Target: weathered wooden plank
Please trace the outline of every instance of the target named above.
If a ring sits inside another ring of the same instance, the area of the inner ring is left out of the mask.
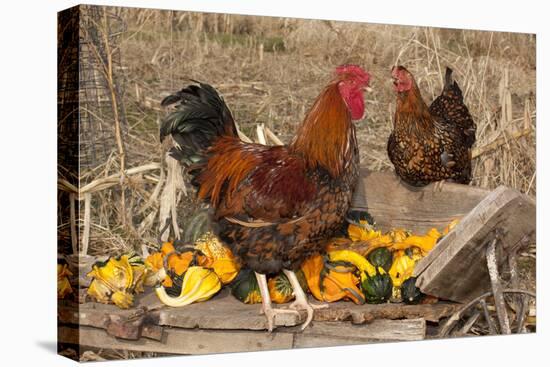
[[[162,340],[158,341],[150,339],[128,340],[119,339],[107,334],[104,330],[83,325],[79,330],[69,327],[60,327],[58,333],[59,342],[99,348],[120,349],[132,351],[141,351],[178,354],[202,354],[236,352],[287,349],[292,348],[294,336],[290,333],[270,333],[263,331],[224,331],[189,329],[166,329],[163,334]]]
[[[335,322],[316,322],[301,332],[295,333],[294,348],[307,347],[317,347],[361,344],[384,341],[412,341],[425,339],[426,333],[426,321],[422,319],[398,320],[390,320],[378,319],[368,324],[360,325],[350,325],[349,323]]]
[[[450,183],[445,183],[440,191],[434,189],[434,183],[420,188],[408,185],[399,179],[394,173],[386,172],[373,172],[362,168],[361,173],[361,180],[353,196],[352,205],[354,209],[366,209],[374,218],[379,228],[386,230],[395,227],[399,227],[422,233],[433,227],[443,228],[454,219],[462,217],[471,211],[491,191],[477,187]]]
[[[127,350],[179,354],[200,354],[285,349],[305,347],[334,346],[386,341],[407,341],[424,339],[426,334],[426,322],[422,319],[410,320],[376,320],[369,324],[361,325],[353,325],[349,323],[329,322],[316,322],[302,332],[297,328],[282,328],[270,333],[263,331],[225,330],[208,330],[169,328],[164,331],[162,339],[158,341],[149,339],[131,340],[124,340],[113,337],[101,329],[86,326],[82,326],[79,331],[75,328],[65,326],[59,327],[59,342],[98,348],[122,349]]]
[[[260,313],[261,305],[247,305],[240,302],[231,295],[228,289],[222,289],[219,294],[206,302],[193,304],[180,308],[173,308],[165,307],[159,310],[159,325],[184,328],[221,329],[232,329],[265,330],[267,326],[265,317]],[[422,318],[429,321],[438,322],[441,318],[448,317],[458,310],[460,305],[454,303],[442,302],[434,304],[418,305],[409,305],[389,303],[376,305],[372,304],[356,305],[350,302],[336,302],[327,304],[327,308],[316,310],[314,316],[314,321],[350,321],[355,324],[369,323],[377,319],[411,319]],[[294,326],[302,323],[305,315],[298,316],[290,314],[277,315],[275,322],[276,326]],[[149,301],[149,307],[156,307],[151,298],[158,300],[153,294],[137,300],[137,305],[142,306]],[[275,307],[285,307],[285,305],[275,305]],[[319,303],[315,300],[311,299],[312,302]],[[281,315],[285,318],[277,318]]]
[[[267,330],[267,322],[265,316],[260,313],[261,308],[260,304],[252,305],[243,304],[232,296],[226,288],[208,302],[192,304],[181,308],[170,308],[166,307],[160,310],[159,317],[159,325],[186,328],[217,329],[232,329],[263,330]],[[275,321],[275,326],[292,326],[297,325],[304,321],[306,316],[304,312],[304,315],[284,314],[277,314]]]
[[[536,227],[536,209],[534,200],[518,191],[501,186],[495,190],[484,199],[469,213],[461,221],[449,235],[445,236],[433,250],[423,259],[418,263],[415,269],[415,276],[418,276],[417,285],[424,292],[442,298],[460,302],[466,302],[490,289],[490,280],[486,265],[485,252],[487,243],[496,232],[502,232],[499,249],[500,253],[498,257],[501,262],[505,260],[503,254],[512,251],[518,246],[527,242],[530,238],[534,238]]]
[[[433,304],[413,305],[408,305],[400,303],[372,304],[356,305],[349,302],[338,302],[329,304],[328,308],[317,310],[314,315],[314,320],[319,321],[350,321],[354,324],[361,324],[370,323],[380,319],[394,320],[403,319],[411,319],[422,318],[428,321],[437,322],[442,318],[450,316],[459,309],[461,305],[455,303],[441,302]]]
[[[225,288],[213,298],[206,302],[192,304],[181,308],[172,308],[162,305],[152,289],[147,289],[145,293],[136,296],[133,308],[128,310],[122,310],[113,305],[90,302],[78,305],[71,302],[61,302],[58,308],[58,322],[66,324],[77,324],[107,329],[109,325],[113,324],[127,327],[125,320],[130,319],[129,325],[135,320],[131,319],[140,314],[140,310],[155,310],[147,313],[146,325],[157,324],[161,326],[168,326],[186,328],[267,330],[266,317],[260,313],[261,308],[260,304],[252,305],[245,305],[230,295],[229,289]],[[303,315],[286,314],[276,315],[275,326],[293,326],[305,321],[305,311]],[[141,324],[137,323],[133,327],[134,333]],[[147,331],[145,336],[149,337]]]
[[[134,308],[127,310],[120,310],[115,306],[90,302],[77,307],[70,303],[62,304],[58,310],[59,323],[89,326],[107,329],[109,324],[129,326],[123,321],[129,319],[134,328],[138,328],[141,324],[132,324],[133,316],[137,315],[141,309],[156,310],[148,313],[142,325],[155,325],[184,328],[262,330],[266,330],[267,326],[265,317],[260,312],[261,306],[257,304],[253,305],[246,305],[231,296],[228,289],[222,289],[219,294],[206,302],[193,304],[180,308],[173,308],[162,306],[155,294],[150,290],[136,297]],[[367,304],[363,305],[356,305],[350,302],[336,302],[328,304],[327,308],[316,310],[314,321],[350,321],[354,324],[361,324],[370,323],[377,319],[411,319],[422,318],[426,320],[435,322],[454,313],[460,305],[443,302],[427,305],[408,305],[391,303],[376,305]],[[305,315],[300,317],[290,314],[284,314],[285,318],[279,318],[275,320],[277,326],[293,326],[301,324]],[[153,338],[158,338],[158,331],[143,329],[142,336]],[[277,305],[274,307],[285,307],[285,305]]]
[[[267,326],[265,317],[259,313],[260,305],[245,305],[236,300],[231,296],[225,297],[216,297],[203,304],[195,304],[193,308],[169,309],[163,309],[160,313],[159,325],[185,328],[220,329],[232,329],[265,330]],[[421,318],[435,322],[454,313],[458,309],[459,305],[451,303],[440,303],[428,305],[383,304],[377,305],[366,304],[358,305],[348,302],[329,303],[327,308],[316,310],[314,316],[314,321],[350,321],[354,324],[363,324],[372,322],[377,319],[406,319]],[[284,314],[285,318],[276,319],[276,326],[292,326],[302,324],[304,315],[300,318],[294,315]]]
[[[78,304],[66,302],[60,302],[58,305],[58,323],[75,325],[88,326],[105,329],[110,335],[126,339],[138,339],[141,337],[150,338],[158,340],[162,337],[162,327],[158,325],[158,312],[144,313],[142,308],[136,308],[128,310],[120,310],[116,306],[90,302],[83,304]]]

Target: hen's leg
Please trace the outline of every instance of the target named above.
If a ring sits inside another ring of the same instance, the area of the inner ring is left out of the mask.
[[[326,308],[329,305],[318,305],[309,303],[306,295],[302,289],[298,280],[294,272],[289,270],[283,269],[284,272],[291,284],[294,291],[295,301],[288,307],[295,309],[305,309],[307,312],[307,319],[302,325],[301,329],[304,330],[309,324],[313,318],[314,309]]]
[[[255,272],[255,275],[259,286],[262,299],[262,310],[267,319],[268,329],[271,333],[274,327],[274,322],[276,314],[291,313],[295,314],[299,312],[295,310],[283,309],[277,309],[273,308],[270,297],[267,282],[266,275]]]
[[[446,181],[447,180],[441,180],[434,183],[433,192],[442,192],[443,187]]]

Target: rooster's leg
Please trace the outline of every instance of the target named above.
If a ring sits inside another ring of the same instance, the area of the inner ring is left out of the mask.
[[[314,310],[329,307],[325,304],[321,305],[312,304],[308,302],[307,297],[300,285],[300,284],[296,275],[293,271],[283,269],[284,272],[291,284],[294,291],[295,300],[289,307],[297,310],[302,309],[307,310],[307,319],[302,325],[301,329],[304,330],[309,324],[312,321],[313,317]]]
[[[289,313],[296,314],[299,312],[295,310],[283,309],[277,309],[273,308],[270,297],[267,282],[266,275],[255,272],[255,274],[259,287],[262,298],[262,310],[267,319],[268,329],[271,333],[274,327],[275,315],[280,314]]]

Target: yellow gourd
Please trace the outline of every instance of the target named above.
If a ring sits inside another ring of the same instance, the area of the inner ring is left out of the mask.
[[[349,238],[353,241],[367,241],[377,237],[381,236],[381,232],[376,230],[372,229],[370,224],[366,221],[360,221],[361,226],[356,225],[351,223],[348,227],[348,234]]]
[[[205,256],[197,255],[197,262],[199,266],[201,266],[212,269],[218,276],[223,284],[227,284],[234,280],[239,273],[240,267],[233,254],[229,248],[221,243],[218,238],[211,233],[208,233],[204,235],[196,242],[195,247],[202,252]]]
[[[57,295],[58,299],[64,299],[68,295],[74,293],[69,280],[67,276],[73,276],[72,272],[68,268],[68,264],[57,264]]]
[[[177,297],[170,297],[166,292],[165,287],[160,286],[155,289],[157,295],[163,304],[173,307],[181,307],[192,303],[205,301],[209,299],[221,289],[221,283],[217,275],[212,270],[200,267],[201,266],[192,266],[187,269],[183,278],[180,295]]]
[[[130,308],[133,302],[133,293],[139,292],[143,291],[143,282],[147,275],[147,268],[141,263],[141,259],[132,256],[132,263],[130,263],[130,255],[123,255],[118,258],[111,257],[104,263],[95,264],[87,275],[93,279],[87,291],[88,295],[97,301],[103,303],[107,303],[112,302],[120,308]]]

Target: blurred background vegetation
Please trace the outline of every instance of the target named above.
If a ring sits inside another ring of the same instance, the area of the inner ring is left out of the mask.
[[[164,114],[158,107],[162,97],[180,88],[193,79],[210,83],[222,93],[233,112],[240,127],[248,135],[253,137],[255,124],[263,123],[288,143],[309,107],[338,64],[357,63],[373,74],[372,92],[367,94],[366,119],[357,124],[362,163],[375,170],[392,170],[385,147],[391,127],[395,100],[390,78],[390,68],[397,63],[405,65],[415,76],[425,99],[428,103],[441,92],[445,67],[450,66],[463,91],[466,102],[478,126],[473,184],[491,188],[504,184],[534,196],[536,192],[535,179],[535,104],[536,42],[535,35],[463,30],[249,16],[135,9],[118,9],[128,28],[121,41],[122,61],[128,81],[124,96],[131,131],[150,142],[152,148],[158,146],[158,122]]]
[[[389,171],[393,169],[386,153],[386,141],[391,130],[395,99],[390,74],[391,67],[397,63],[405,65],[415,76],[427,104],[441,92],[445,67],[451,67],[477,125],[477,140],[473,154],[474,176],[472,184],[488,188],[506,185],[536,197],[535,132],[536,110],[536,35],[467,30],[297,19],[128,8],[101,8],[83,6],[84,40],[110,40],[104,56],[98,55],[103,65],[110,62],[116,87],[125,169],[154,163],[163,165],[166,148],[159,140],[158,125],[166,113],[159,105],[162,98],[186,85],[192,79],[211,84],[222,93],[240,128],[248,136],[256,140],[256,124],[264,124],[284,142],[289,142],[308,109],[323,86],[329,81],[336,66],[345,63],[358,63],[372,74],[372,91],[366,94],[366,118],[357,124],[362,165],[374,170]],[[155,247],[160,227],[160,184],[166,177],[158,169],[145,171],[121,181],[121,186],[97,192],[91,199],[90,254],[117,253],[146,246]],[[82,171],[80,179],[89,182],[122,172],[119,147],[113,141],[104,160]],[[199,203],[181,187],[175,198],[182,227]],[[102,129],[113,128],[112,120],[106,119]],[[109,37],[102,38],[101,33],[109,33]],[[86,15],[94,10],[96,17]],[[109,68],[100,69],[99,75]]]

